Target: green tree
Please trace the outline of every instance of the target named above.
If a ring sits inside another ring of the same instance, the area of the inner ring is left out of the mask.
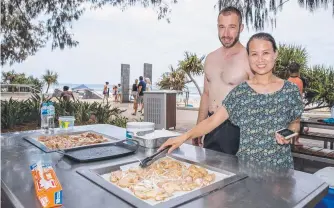
[[[192,82],[188,80],[184,71],[178,69],[174,69],[171,65],[170,67],[170,72],[165,72],[162,76],[160,80],[160,81],[157,82],[157,86],[161,87],[159,88],[161,89],[174,90],[181,91],[186,88],[187,88],[186,84]]]
[[[323,108],[330,107],[334,105],[334,67],[328,67],[321,65],[316,65],[304,71],[304,75],[308,81],[308,86],[306,87],[305,98],[307,101],[306,105],[313,105],[308,108],[304,110],[310,110],[319,108]]]
[[[274,73],[278,76],[283,79],[287,79],[289,76],[289,72],[288,67],[290,63],[295,62],[301,65],[301,71],[302,75],[303,73],[307,67],[308,62],[308,54],[305,48],[301,46],[293,45],[280,44],[278,48],[278,55],[275,67],[275,69]]]
[[[7,72],[3,71],[2,72],[2,76],[1,74],[2,78],[2,83],[7,84],[5,83],[10,84],[11,84],[15,78],[16,72],[13,70]]]
[[[302,78],[306,79],[307,86],[304,86],[306,110],[310,110],[314,109],[330,107],[334,104],[334,71],[333,67],[329,67],[323,66],[318,65],[310,67],[308,65],[308,54],[305,48],[301,46],[296,45],[292,45],[280,44],[278,50],[278,57],[277,59],[274,73],[278,76],[283,79],[287,79],[289,75],[288,67],[290,63],[295,62],[300,64],[301,68],[300,73]]]
[[[2,71],[2,83],[5,84],[22,84],[33,85],[33,86],[36,90],[40,91],[42,90],[43,82],[37,78],[36,78],[32,76],[27,77],[25,73],[18,73],[13,70],[9,71]],[[9,91],[12,91],[13,87],[9,87]]]
[[[47,74],[43,75],[43,79],[46,84],[47,84],[47,88],[46,93],[48,93],[49,87],[54,84],[58,84],[58,75],[57,73],[52,71],[48,69],[47,68],[46,73]]]
[[[199,86],[195,80],[194,80],[193,76],[198,76],[203,74],[204,72],[203,59],[204,61],[205,56],[200,57],[200,58],[194,53],[185,52],[185,56],[184,60],[179,61],[178,68],[179,69],[185,72],[191,81],[192,82],[194,83],[200,95],[202,94],[202,93]]]

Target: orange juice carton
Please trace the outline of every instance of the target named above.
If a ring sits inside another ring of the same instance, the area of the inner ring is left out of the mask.
[[[41,204],[43,208],[47,208],[61,206],[62,204],[62,187],[58,180],[58,179],[54,170],[51,165],[52,164],[43,164],[40,162],[31,165],[30,167],[34,184],[35,188],[36,195]]]

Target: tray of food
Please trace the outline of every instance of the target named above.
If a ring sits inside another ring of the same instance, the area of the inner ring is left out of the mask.
[[[78,149],[89,146],[102,145],[111,143],[119,141],[118,139],[90,130],[88,131],[68,132],[64,133],[49,135],[42,135],[34,137],[24,137],[24,139],[31,143],[45,152],[52,152],[60,150]]]
[[[164,156],[145,168],[139,168],[139,162],[134,161],[126,163],[99,168],[85,169],[76,170],[79,174],[111,193],[136,207],[173,207],[204,196],[235,182],[246,178],[247,175],[237,174],[191,161],[186,159],[174,156]]]
[[[156,130],[153,132],[144,133],[140,132],[135,134],[132,138],[134,140],[138,141],[140,146],[142,146],[146,148],[150,148],[152,149],[160,147],[162,144],[170,138],[178,136],[182,134],[176,132],[165,130]]]

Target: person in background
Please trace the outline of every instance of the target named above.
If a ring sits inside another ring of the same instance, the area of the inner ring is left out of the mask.
[[[118,84],[117,96],[119,97],[119,102],[122,102],[122,89],[121,84]]]
[[[146,86],[146,91],[151,91],[152,89],[152,84],[149,78],[145,78]]]
[[[117,92],[117,88],[116,84],[113,88],[113,90],[114,102],[117,102],[118,100]]]
[[[288,79],[288,81],[289,81],[297,85],[300,91],[301,95],[303,94],[303,90],[304,86],[302,79],[300,77],[300,65],[298,63],[294,62],[293,62],[289,65],[289,69],[290,75]]]
[[[220,11],[217,20],[218,36],[222,46],[210,53],[206,58],[204,65],[204,90],[201,98],[197,121],[197,124],[209,117],[214,115],[222,105],[221,101],[225,98],[230,91],[239,84],[252,77],[254,75],[250,70],[246,48],[240,43],[239,38],[240,34],[243,30],[242,17],[241,13],[236,7],[226,7]],[[206,134],[202,142],[202,137],[192,139],[192,144],[198,146],[203,146],[204,148],[234,155],[238,151],[240,135],[240,131],[239,127],[232,124],[229,119],[228,119],[216,128]]]
[[[68,86],[64,86],[63,89],[63,91],[60,96],[61,99],[69,101],[71,97],[73,100],[75,100],[73,93],[71,91],[67,91],[69,90],[69,87]]]
[[[135,110],[133,114],[131,115],[136,115],[138,108],[138,105],[142,104],[141,105],[141,110],[139,111],[138,112],[142,113],[142,112],[144,108],[143,98],[144,94],[143,92],[146,91],[146,85],[145,81],[144,81],[142,76],[139,77],[139,82],[137,90],[138,90],[138,94],[136,103],[135,107],[134,111]]]
[[[103,89],[103,93],[104,97],[103,98],[103,104],[105,99],[107,100],[107,104],[108,104],[109,94],[109,82],[106,82]]]
[[[229,92],[222,102],[222,106],[218,109],[214,115],[202,121],[189,131],[182,135],[168,140],[158,149],[158,151],[170,145],[168,153],[179,147],[186,141],[200,136],[210,132],[226,120],[230,119],[232,123],[240,127],[240,146],[236,156],[240,157],[247,157],[250,161],[271,163],[282,167],[293,168],[293,159],[290,147],[291,139],[287,139],[275,132],[281,129],[287,128],[294,132],[299,133],[300,125],[300,119],[304,109],[304,105],[298,87],[290,82],[286,80],[281,79],[273,74],[273,72],[278,54],[276,42],[270,34],[266,33],[257,33],[250,38],[246,46],[250,66],[255,75],[249,80],[243,82]]]
[[[303,96],[304,83],[300,77],[300,65],[298,63],[294,62],[293,62],[289,65],[289,69],[290,75],[288,79],[288,81],[292,82],[292,83],[296,84],[299,89],[301,96]],[[299,140],[299,135],[298,137],[296,137],[294,145],[298,146],[302,146],[302,142],[301,144]],[[304,131],[308,131],[308,128],[305,128]]]
[[[134,84],[132,85],[132,89],[131,94],[134,100],[133,107],[134,111],[135,110],[136,102],[137,102],[138,90],[137,92],[138,86],[138,79],[136,79]],[[134,115],[133,113],[132,115]]]

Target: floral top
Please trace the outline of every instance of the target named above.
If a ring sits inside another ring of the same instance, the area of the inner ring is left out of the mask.
[[[275,132],[280,129],[288,127],[291,122],[301,117],[304,107],[298,87],[294,84],[285,80],[283,86],[279,91],[267,94],[262,94],[258,93],[249,86],[247,82],[242,83],[236,87],[228,94],[223,102],[223,105],[226,109],[229,115],[231,122],[240,127],[240,147],[237,156],[244,156],[248,157],[250,161],[263,162],[267,162],[280,165],[292,166],[293,162],[290,147],[290,145],[281,145],[276,142],[275,136]]]

